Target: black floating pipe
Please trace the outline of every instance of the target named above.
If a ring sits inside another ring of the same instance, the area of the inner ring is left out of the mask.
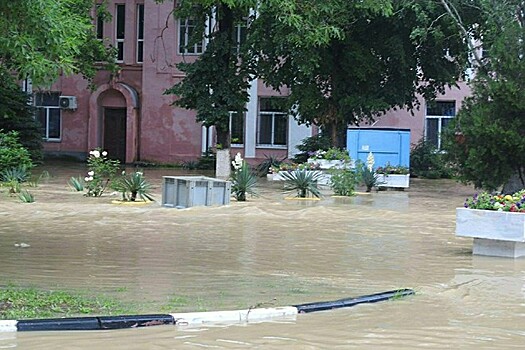
[[[18,321],[17,326],[17,331],[52,331],[56,330],[60,331],[71,330],[91,330],[118,329],[142,327],[158,325],[166,325],[175,323],[173,316],[161,314],[159,315],[133,315],[115,316],[93,317],[60,318],[50,319],[44,319],[22,320]]]
[[[400,289],[391,291],[368,295],[352,298],[348,298],[332,301],[308,303],[306,304],[294,305],[297,309],[299,313],[306,313],[341,308],[350,307],[364,303],[373,303],[415,294],[414,290],[408,289]]]

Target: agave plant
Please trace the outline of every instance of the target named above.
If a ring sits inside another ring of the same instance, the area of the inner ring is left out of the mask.
[[[318,184],[322,177],[322,173],[317,171],[297,170],[292,171],[282,172],[281,175],[284,179],[285,183],[284,187],[285,191],[297,191],[297,197],[304,198],[308,197],[310,195],[318,198],[322,196]]]
[[[269,173],[270,169],[270,168],[274,167],[278,168],[284,161],[287,157],[279,158],[272,155],[265,155],[265,159],[257,166],[257,173],[261,176],[265,176]]]
[[[254,196],[258,195],[255,189],[257,182],[257,176],[253,173],[248,165],[240,156],[240,154],[238,154],[235,159],[232,163],[234,168],[234,170],[231,176],[232,188],[232,192],[237,201],[246,201],[246,193]]]
[[[17,166],[19,167],[15,167],[4,169],[0,174],[0,179],[4,182],[8,183],[13,182],[19,182],[19,183],[27,181],[29,174],[27,167],[23,166]]]
[[[123,171],[121,178],[116,181],[113,187],[118,191],[122,193],[123,200],[136,201],[137,197],[145,201],[148,200],[152,201],[153,199],[150,193],[151,189],[151,185],[146,181],[142,172],[137,171],[128,176]]]

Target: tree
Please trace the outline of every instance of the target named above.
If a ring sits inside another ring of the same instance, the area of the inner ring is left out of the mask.
[[[94,62],[114,62],[112,51],[105,48],[101,42],[96,39],[91,14],[94,4],[93,0],[67,0],[63,1],[47,0],[32,1],[28,0],[0,1],[0,64],[7,70],[14,73],[18,79],[31,78],[34,84],[39,85],[52,83],[60,74],[82,73],[88,78],[94,75],[97,68]]]
[[[375,8],[360,8],[353,2],[336,2],[338,7],[336,24],[341,31],[338,36],[332,36],[325,45],[301,45],[288,39],[301,35],[288,28],[273,25],[279,13],[261,13],[255,44],[261,75],[268,84],[277,89],[285,85],[291,89],[291,94],[285,101],[285,106],[303,123],[319,125],[330,134],[334,146],[343,146],[347,125],[357,125],[363,121],[372,121],[384,112],[393,108],[413,108],[417,103],[417,93],[428,99],[433,99],[437,93],[443,92],[445,86],[453,84],[462,77],[467,60],[467,48],[454,23],[440,4],[433,1],[403,0],[392,2],[392,11],[379,11]],[[311,11],[306,6],[302,11]]]
[[[197,111],[197,120],[207,126],[215,126],[217,134],[217,143],[224,147],[229,147],[229,111],[243,112],[249,97],[248,90],[250,80],[258,75],[258,60],[263,61],[269,58],[279,60],[278,55],[284,51],[275,52],[273,56],[255,54],[262,47],[254,44],[274,33],[258,23],[272,20],[270,24],[278,29],[280,45],[307,47],[324,45],[332,38],[341,36],[340,18],[334,15],[347,1],[293,0],[272,0],[261,2],[253,0],[226,0],[222,1],[200,0],[179,2],[175,13],[178,18],[192,18],[197,24],[190,44],[197,42],[205,35],[206,23],[211,18],[216,21],[216,26],[212,28],[207,36],[208,42],[205,52],[193,63],[181,63],[177,67],[186,74],[185,79],[165,92],[179,97],[175,104],[179,106]],[[364,11],[387,11],[390,7],[390,0],[367,0],[351,5]],[[237,25],[244,22],[246,26],[248,41],[240,43],[236,41],[234,33]]]
[[[34,119],[33,109],[30,104],[30,100],[29,95],[21,90],[12,77],[5,69],[0,68],[0,81],[3,81],[0,85],[0,130],[9,131],[17,131],[19,140],[22,145],[29,150],[32,160],[40,160],[42,157],[42,134],[40,124]]]
[[[511,193],[525,187],[525,10],[525,2],[516,0],[497,1],[493,0],[480,0],[477,5],[481,10],[478,25],[470,28],[469,33],[478,38],[482,38],[483,51],[487,54],[485,58],[478,56],[477,63],[477,74],[472,83],[473,95],[466,100],[461,110],[446,133],[444,139],[449,158],[455,165],[461,180],[472,183],[477,187],[495,191],[503,186],[503,192]]]

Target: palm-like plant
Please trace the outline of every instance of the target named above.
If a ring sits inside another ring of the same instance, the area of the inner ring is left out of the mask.
[[[246,195],[247,193],[253,196],[257,195],[255,189],[257,182],[257,177],[251,170],[246,162],[241,159],[241,165],[235,169],[231,176],[232,187],[232,191],[237,201],[246,201]]]
[[[283,172],[282,171],[281,176],[285,179],[285,183],[284,187],[285,191],[297,191],[297,197],[305,198],[311,195],[318,198],[321,197],[321,193],[318,184],[322,176],[320,172],[315,171],[299,170]]]
[[[137,171],[128,176],[123,173],[123,177],[114,183],[114,187],[117,191],[121,192],[124,200],[136,201],[137,197],[145,201],[148,200],[152,201],[153,199],[150,193],[151,189],[151,186],[145,179],[142,172]]]

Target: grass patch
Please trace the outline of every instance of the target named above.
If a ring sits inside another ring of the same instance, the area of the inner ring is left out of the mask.
[[[129,313],[129,310],[125,308],[118,302],[97,297],[91,298],[79,295],[72,294],[65,291],[45,291],[32,288],[21,288],[11,285],[0,289],[0,319],[16,319],[50,318],[95,315],[113,315],[125,313]]]

